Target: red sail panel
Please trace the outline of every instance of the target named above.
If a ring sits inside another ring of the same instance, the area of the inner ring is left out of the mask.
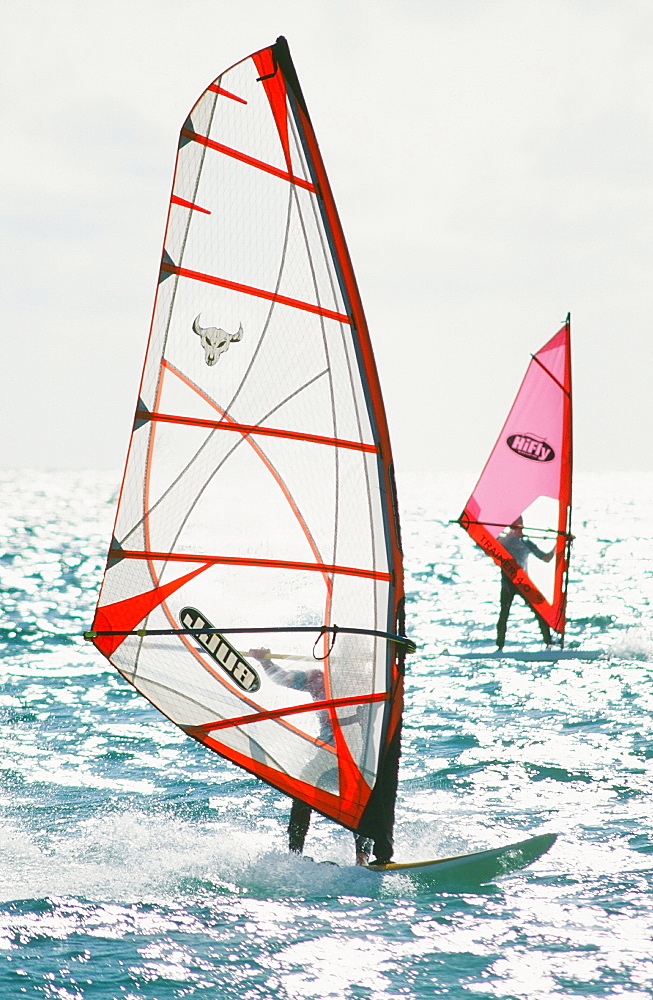
[[[394,801],[402,704],[402,673],[397,645],[384,634],[403,631],[403,574],[389,435],[370,339],[351,262],[317,142],[284,38],[218,76],[199,98],[182,127],[150,336],[112,544],[93,627],[136,629],[142,634],[96,639],[96,645],[137,689],[178,726],[219,754],[353,830],[389,827]],[[242,629],[237,648],[213,633],[148,636],[147,630],[188,628],[195,621],[198,628]],[[365,633],[322,636],[290,632],[246,633],[260,628],[331,627],[335,624]]]
[[[460,519],[460,523],[477,543],[507,574],[525,599],[553,629],[563,636],[566,618],[566,591],[571,537],[572,427],[570,317],[557,334],[534,355],[500,435]],[[523,568],[503,545],[508,530],[521,516],[524,536],[536,546],[541,555],[531,554]]]

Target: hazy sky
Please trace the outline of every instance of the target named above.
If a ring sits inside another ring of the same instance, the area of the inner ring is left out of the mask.
[[[481,469],[509,408],[530,355],[554,334],[571,310],[574,359],[577,467],[587,469],[652,469],[652,403],[653,5],[650,0],[220,0],[79,0],[2,0],[3,51],[0,63],[1,203],[2,466],[120,468],[124,460],[149,325],[179,129],[196,97],[220,71],[283,34],[287,36],[324,156],[352,254],[376,350],[398,469]]]

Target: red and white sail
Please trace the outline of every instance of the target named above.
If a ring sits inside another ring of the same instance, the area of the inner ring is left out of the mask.
[[[572,427],[570,321],[569,316],[563,328],[533,356],[512,408],[480,478],[460,518],[460,523],[477,543],[507,574],[524,598],[553,629],[563,636],[565,627],[567,577],[569,561],[572,476]],[[547,562],[533,557],[529,559],[526,569],[521,568],[502,544],[502,535],[520,516],[523,520],[523,535],[534,542],[542,552],[554,550],[554,558]]]
[[[181,131],[152,324],[112,543],[93,627],[94,643],[127,680],[178,726],[224,757],[353,830],[365,827],[378,805],[372,792],[382,771],[392,806],[402,704],[401,646],[388,636],[402,630],[403,576],[389,437],[369,335],[349,256],[318,146],[285,40],[281,40],[241,61],[212,82],[194,106]],[[278,628],[334,626],[362,633],[327,634],[274,631]],[[192,635],[182,630],[212,627],[242,633]],[[271,649],[272,670],[249,649]]]

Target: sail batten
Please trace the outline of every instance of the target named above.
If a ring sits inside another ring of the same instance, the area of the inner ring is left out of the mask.
[[[247,104],[247,101],[240,97],[228,91],[217,84],[212,84],[207,88],[210,92],[227,97],[241,104]]]
[[[149,420],[176,423],[184,425],[239,432],[243,435],[257,435],[279,437],[335,447],[364,451],[371,453],[376,453],[378,449],[375,445],[359,441],[351,441],[339,438],[332,438],[258,424],[253,426],[224,420],[219,421],[202,419],[164,413],[153,413],[142,409],[136,411],[136,419],[143,422]]]
[[[270,719],[285,717],[302,713],[319,711],[329,708],[338,708],[359,705],[388,700],[389,695],[385,692],[381,693],[354,697],[327,700],[262,712],[252,714],[205,724],[198,727],[186,727],[190,735],[213,732],[219,730],[248,724]]]
[[[389,435],[371,343],[346,243],[317,142],[284,38],[219,75],[196,102],[181,129],[152,323],[111,548],[90,639],[129,681],[165,715],[195,739],[260,778],[355,830],[389,829],[392,824],[402,705],[403,569]],[[199,622],[219,621],[245,637],[238,651],[209,625],[198,635],[184,627],[195,614]]]
[[[296,562],[285,560],[258,559],[244,556],[209,555],[190,552],[138,550],[121,549],[110,549],[110,558],[126,560],[144,560],[156,562],[180,562],[201,563],[207,566],[213,564],[238,565],[247,565],[259,568],[273,568],[347,575],[390,581],[391,575],[386,572],[363,568],[322,563]]]
[[[219,286],[237,292],[258,297],[288,307],[314,313],[325,318],[345,323],[351,323],[350,317],[344,313],[339,313],[323,307],[315,303],[305,302],[282,295],[276,292],[245,285],[216,275],[206,274],[180,267],[171,262],[164,261],[161,266],[162,272],[179,276],[191,280]]]
[[[570,354],[570,320],[569,316],[564,325],[532,358],[507,419],[476,486],[459,519],[461,525],[475,541],[497,564],[537,615],[564,640],[566,620],[566,600],[571,540],[572,437],[571,359]],[[510,550],[516,545],[508,539],[511,527],[523,534],[528,550],[522,546],[521,564]],[[541,549],[548,537],[551,541],[552,549]]]
[[[315,193],[315,187],[312,183],[274,166],[247,155],[238,150],[233,149],[208,139],[207,137],[188,129],[183,129],[181,134],[184,139],[196,142],[214,151],[241,161],[247,165],[271,174],[283,180],[304,188]]]

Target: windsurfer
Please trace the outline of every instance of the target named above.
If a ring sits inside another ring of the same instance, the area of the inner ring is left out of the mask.
[[[523,537],[523,520],[520,515],[509,527],[507,532],[499,537],[499,541],[510,554],[520,568],[526,570],[529,555],[533,554],[539,559],[545,562],[551,561],[555,552],[555,547],[549,552],[544,552],[529,539]],[[507,623],[513,599],[520,592],[505,572],[502,572],[501,579],[500,612],[497,624],[497,648],[502,650],[505,642]],[[546,621],[532,608],[537,619],[544,642],[549,646],[552,640],[550,629]]]
[[[306,691],[314,701],[325,701],[326,695],[323,671],[319,668],[306,670],[292,670],[284,669],[271,658],[270,650],[266,648],[250,649],[249,654],[260,662],[268,677],[276,683],[300,691]],[[289,851],[298,854],[302,853],[307,832],[310,824],[312,809],[307,803],[299,799],[293,799],[288,827]],[[373,843],[373,839],[355,834],[356,865],[367,866]],[[322,742],[334,746],[334,734],[328,710],[319,710],[317,714],[320,728],[318,738]]]

